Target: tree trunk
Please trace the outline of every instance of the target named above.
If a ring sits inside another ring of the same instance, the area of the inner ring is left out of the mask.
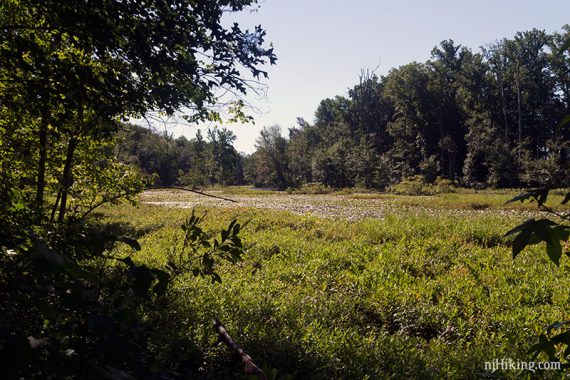
[[[502,110],[504,122],[505,132],[505,140],[508,145],[509,142],[509,129],[507,112],[506,105],[504,90],[504,86],[503,81],[502,74],[499,69],[497,76],[499,83],[501,100],[502,106]]]
[[[47,113],[45,111],[41,121],[39,133],[39,151],[38,170],[36,187],[35,208],[35,214],[36,223],[41,221],[43,208],[45,188],[45,176],[47,156],[47,132],[48,126]]]
[[[455,100],[456,96],[453,93],[452,100],[450,103],[452,106],[452,139],[453,145],[452,149],[453,149],[451,158],[450,167],[450,177],[453,181],[457,179],[456,175],[457,170],[456,165],[457,167],[457,162],[458,150],[460,145],[457,138],[458,121],[458,117],[456,104]]]
[[[520,75],[519,68],[517,65],[517,68],[515,72],[515,82],[517,93],[517,101],[518,123],[518,156],[520,160],[521,153],[520,149],[522,142],[522,106],[520,83]]]
[[[440,103],[439,108],[438,118],[439,130],[439,142],[440,164],[440,168],[442,176],[442,177],[446,177],[445,174],[445,151],[442,143],[444,138],[443,117],[443,107]]]
[[[58,191],[57,195],[56,200],[52,208],[50,219],[50,223],[52,223],[54,220],[56,212],[57,212],[60,199],[61,199],[62,190],[61,187]]]
[[[568,87],[568,82],[567,82],[565,83],[564,84],[564,94],[566,102],[566,113],[570,113],[570,90]]]
[[[78,143],[77,137],[71,137],[68,145],[64,167],[63,175],[61,185],[61,195],[59,208],[58,221],[60,224],[64,221],[67,205],[67,198],[69,189],[71,186],[73,181],[72,178],[72,169],[73,159],[74,153]]]

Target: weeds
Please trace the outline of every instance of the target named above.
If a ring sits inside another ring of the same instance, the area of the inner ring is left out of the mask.
[[[228,378],[241,370],[240,365],[212,346],[215,336],[209,325],[211,319],[222,319],[246,351],[260,362],[282,374],[301,378],[472,378],[483,372],[484,362],[506,357],[529,361],[527,351],[537,335],[552,319],[567,319],[567,289],[570,284],[567,262],[553,270],[536,246],[522,253],[514,264],[508,253],[510,240],[503,238],[505,227],[525,219],[525,210],[511,209],[508,214],[498,200],[510,195],[471,194],[465,202],[489,205],[484,211],[463,208],[453,193],[422,199],[423,205],[413,206],[412,198],[374,193],[372,200],[391,202],[381,218],[320,218],[311,214],[217,204],[203,221],[204,230],[218,230],[235,217],[250,223],[240,233],[246,241],[252,242],[239,265],[221,264],[217,268],[223,284],[216,284],[190,277],[178,285],[177,315],[184,316],[183,323],[167,326],[171,333],[192,339],[204,365],[200,378]],[[140,239],[142,250],[136,253],[136,260],[148,263],[166,261],[165,247],[169,246],[178,226],[189,215],[186,209],[143,204],[137,209],[122,206],[106,216],[109,221],[130,222],[146,232]],[[332,195],[327,207],[352,207],[352,195]],[[302,199],[316,207],[324,200],[316,195]],[[521,373],[503,372],[500,376],[517,378]],[[274,200],[283,203],[288,195],[282,194]],[[264,199],[273,199],[274,195],[263,195]],[[367,197],[353,201],[369,202]],[[555,377],[554,372],[540,374]]]

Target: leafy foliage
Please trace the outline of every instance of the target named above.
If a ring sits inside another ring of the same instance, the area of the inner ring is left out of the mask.
[[[143,117],[151,111],[166,115],[182,112],[188,121],[219,120],[226,109],[231,120],[248,121],[242,96],[257,82],[246,79],[248,74],[257,80],[268,75],[260,67],[276,62],[272,47],[265,44],[265,32],[259,25],[251,31],[221,22],[225,11],[241,11],[255,4],[255,0],[161,1],[136,2],[114,1],[93,2],[8,0],[0,3],[0,219],[4,222],[0,234],[0,307],[4,311],[0,317],[0,378],[169,378],[160,361],[158,323],[174,301],[169,293],[174,278],[190,268],[189,264],[172,272],[168,268],[139,262],[129,255],[116,256],[122,242],[136,251],[142,249],[128,224],[115,225],[100,223],[100,207],[125,200],[133,204],[147,183],[136,166],[119,159],[118,135],[128,117]],[[209,250],[202,252],[193,245],[208,242],[205,237],[185,243],[183,249],[200,254],[199,274],[222,281],[216,270],[219,260],[239,261],[243,250],[236,221]],[[228,153],[234,153],[231,132],[222,131],[226,140],[221,146],[224,164],[228,164]],[[217,91],[224,91],[236,97],[221,99]],[[226,166],[218,179],[229,174]]]
[[[152,1],[144,4],[110,1],[84,7],[74,1],[7,1],[0,6],[0,113],[1,119],[0,140],[13,146],[1,158],[2,177],[7,179],[3,191],[15,187],[35,185],[35,219],[40,220],[48,209],[52,209],[52,218],[63,224],[68,215],[78,174],[79,157],[96,142],[109,140],[121,127],[120,121],[133,116],[141,117],[152,111],[170,115],[182,110],[189,121],[212,119],[221,121],[219,101],[233,104],[229,110],[238,119],[248,119],[243,110],[245,105],[238,95],[244,95],[253,84],[243,77],[240,69],[249,73],[255,78],[266,77],[267,73],[259,68],[264,64],[277,62],[272,47],[265,46],[265,31],[259,26],[252,31],[243,30],[236,24],[230,27],[222,25],[221,17],[226,10],[241,11],[256,3],[252,0],[232,1]],[[14,168],[8,162],[15,162],[24,176],[16,176],[6,173]],[[219,90],[236,95],[237,99],[219,99]],[[44,204],[56,188],[55,205]]]
[[[243,30],[236,24],[226,29],[220,22],[224,10],[240,11],[255,3],[251,0],[235,1],[215,0],[197,3],[192,1],[152,1],[143,5],[134,3],[106,2],[83,8],[73,1],[42,0],[34,2],[7,2],[3,6],[4,23],[1,30],[4,38],[3,70],[8,73],[19,73],[18,80],[26,80],[34,84],[53,80],[55,90],[75,88],[88,97],[87,103],[99,112],[107,109],[107,114],[137,113],[142,116],[147,110],[163,110],[170,114],[182,107],[189,107],[198,113],[192,117],[207,118],[205,106],[215,102],[214,92],[219,86],[246,93],[247,85],[237,68],[241,66],[257,78],[268,75],[257,67],[266,62],[274,63],[276,59],[272,49],[264,46],[265,31],[259,26],[252,31]],[[51,37],[55,43],[60,42],[63,50],[52,55],[53,61],[40,71],[50,55],[42,47],[52,42]],[[30,52],[28,63],[12,58],[17,52]],[[67,101],[79,101],[73,99],[66,96]]]
[[[220,232],[220,239],[212,238],[202,230],[199,224],[203,217],[196,216],[193,210],[191,217],[181,226],[184,233],[184,238],[181,246],[175,245],[167,255],[167,267],[170,271],[172,278],[187,273],[191,273],[195,276],[210,277],[212,283],[216,282],[221,283],[222,281],[220,276],[215,270],[216,261],[223,260],[228,261],[232,263],[236,263],[241,260],[241,256],[244,252],[244,247],[239,235],[241,226],[236,219],[232,220],[227,228]]]
[[[184,276],[209,276],[213,281],[223,281],[215,270],[221,261],[235,263],[241,260],[244,249],[239,233],[240,225],[234,220],[220,234],[222,239],[210,242],[200,225],[202,219],[193,214],[182,226],[184,241],[182,247],[173,247],[166,267],[152,267],[135,261],[130,256],[118,257],[114,254],[116,243],[125,243],[137,252],[142,249],[137,240],[99,226],[77,226],[72,236],[59,237],[55,231],[43,231],[23,230],[13,231],[9,241],[3,235],[1,262],[4,269],[0,282],[6,291],[2,304],[11,310],[0,318],[0,349],[2,361],[1,374],[6,377],[63,376],[71,375],[90,378],[123,376],[140,377],[159,365],[154,349],[153,337],[161,326],[152,320],[160,317],[162,310],[158,307],[175,301],[169,293],[175,279]],[[167,376],[167,370],[160,370],[156,375]],[[35,313],[27,314],[23,311],[32,307]],[[14,212],[21,212],[16,199]],[[123,264],[111,266],[111,261]]]
[[[559,266],[563,253],[570,257],[569,240],[570,242],[570,214],[557,212],[544,205],[552,188],[540,188],[523,193],[508,202],[514,202],[518,201],[523,202],[529,200],[537,202],[539,208],[550,214],[552,218],[534,219],[530,219],[507,232],[505,236],[516,235],[512,244],[513,259],[527,246],[543,242],[546,243],[546,252],[550,261]],[[557,360],[564,361],[564,369],[569,367],[568,360],[570,360],[570,331],[567,327],[570,322],[557,322],[547,327],[544,333],[539,336],[539,341],[528,350],[536,357],[542,353],[546,354],[551,361]],[[566,192],[561,204],[566,204],[570,199],[570,192]],[[564,330],[562,332],[555,334],[557,330]]]

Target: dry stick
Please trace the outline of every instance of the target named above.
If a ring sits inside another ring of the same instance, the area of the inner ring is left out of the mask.
[[[263,371],[254,363],[252,358],[246,353],[243,350],[237,343],[235,343],[221,322],[217,320],[214,320],[214,328],[217,332],[219,336],[219,342],[223,342],[229,347],[237,353],[241,357],[245,367],[244,372],[247,374],[256,375],[261,380],[267,380],[267,377]]]
[[[167,189],[173,189],[187,191],[191,192],[210,197],[223,200],[230,201],[230,202],[239,203],[238,201],[224,197],[216,196],[199,191],[185,188],[179,187],[175,187],[172,186],[164,188]]]

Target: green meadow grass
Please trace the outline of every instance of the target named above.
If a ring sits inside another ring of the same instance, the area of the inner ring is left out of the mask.
[[[242,370],[239,361],[223,346],[215,346],[216,337],[210,321],[215,318],[223,322],[232,336],[256,361],[273,370],[276,379],[286,374],[302,379],[453,378],[474,378],[485,376],[484,363],[496,359],[532,360],[527,351],[544,327],[553,322],[570,319],[570,267],[565,260],[559,268],[549,263],[541,245],[527,249],[514,262],[504,233],[525,218],[517,213],[470,212],[464,214],[451,211],[476,202],[500,211],[510,194],[449,194],[432,197],[404,197],[381,194],[353,194],[354,197],[385,197],[386,202],[411,206],[417,205],[439,209],[435,214],[407,207],[392,212],[381,219],[363,219],[351,222],[341,219],[324,219],[282,211],[234,208],[197,209],[197,213],[206,213],[204,229],[217,232],[234,218],[245,224],[242,235],[249,247],[243,261],[236,265],[224,264],[220,267],[222,285],[189,275],[177,282],[163,317],[161,333],[166,343],[155,351],[166,360],[192,360],[203,363],[196,375],[202,378],[239,378]],[[191,210],[142,204],[136,208],[124,205],[105,209],[102,216],[108,221],[127,224],[143,247],[133,255],[135,259],[157,267],[165,264],[165,253],[181,235],[180,225]],[[532,373],[501,371],[495,374],[508,378],[526,378]],[[532,375],[559,378],[561,373],[545,372]],[[132,255],[126,246],[119,253]]]
[[[523,191],[510,190],[501,192],[467,192],[463,190],[461,192],[441,194],[430,196],[404,196],[391,194],[357,193],[351,196],[356,199],[386,199],[404,205],[431,207],[446,209],[470,209],[475,210],[494,209],[517,210],[536,210],[537,206],[535,202],[518,202],[508,203],[506,202],[518,195]],[[560,203],[563,199],[563,196],[558,194],[551,194],[548,199],[547,206],[568,210],[569,206],[561,206]]]

